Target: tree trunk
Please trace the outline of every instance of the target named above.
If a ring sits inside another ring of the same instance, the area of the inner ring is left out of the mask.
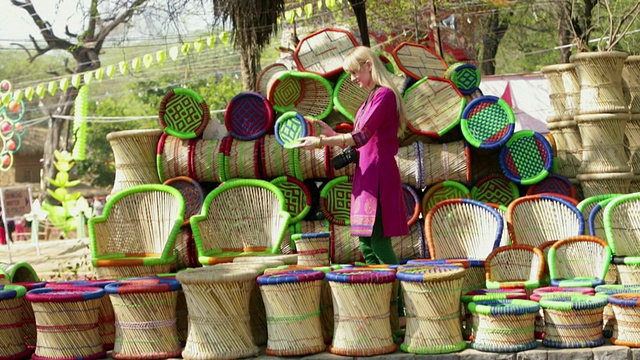
[[[568,45],[572,43],[572,36],[571,29],[567,25],[571,20],[570,13],[571,15],[571,5],[570,1],[564,0],[560,1],[556,4],[558,15],[557,31],[558,39],[558,45],[563,46]],[[571,55],[571,47],[560,47],[561,58],[560,63],[568,63]]]
[[[349,1],[356,17],[357,22],[363,46],[370,47],[370,42],[369,37],[367,20],[366,11],[366,1],[356,0],[349,0]]]
[[[500,13],[495,9],[485,21],[485,27],[487,30],[483,40],[482,59],[481,71],[483,75],[495,75],[496,63],[495,59],[498,51],[499,44],[508,28],[508,22],[500,20]]]
[[[259,48],[257,45],[253,44],[254,45],[249,45],[242,49],[241,56],[241,75],[243,84],[243,88],[247,91],[257,91],[256,87],[257,85],[257,77],[260,71],[260,60],[261,56]]]

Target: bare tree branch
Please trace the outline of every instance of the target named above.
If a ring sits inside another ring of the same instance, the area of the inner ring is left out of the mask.
[[[138,12],[147,0],[136,0],[126,11],[116,18],[102,29],[100,31],[95,38],[96,45],[93,47],[99,52],[106,38],[110,32],[114,30],[117,26],[130,20],[137,10]]]

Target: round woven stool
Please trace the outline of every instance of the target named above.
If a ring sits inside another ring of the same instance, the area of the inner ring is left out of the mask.
[[[605,338],[618,337],[618,327],[617,322],[611,301],[605,306],[603,313],[603,335]],[[640,285],[601,285],[596,287],[595,290],[597,294],[602,294],[608,296],[617,294],[636,293],[640,293]]]
[[[35,352],[31,357],[36,360],[99,359],[106,357],[106,353],[103,348],[98,327],[98,317],[101,299],[106,294],[103,289],[95,287],[77,287],[69,288],[39,288],[28,291],[25,298],[32,305],[36,320],[37,340]]]
[[[19,298],[20,303],[21,301],[22,328],[24,335],[25,344],[32,354],[35,350],[37,333],[36,328],[35,317],[31,303],[26,300],[26,296]],[[27,292],[33,289],[45,287],[46,282],[15,282],[10,285],[17,286],[22,286],[26,288]]]
[[[464,275],[466,270],[457,266],[418,266],[416,267],[401,267],[397,274],[398,279],[400,280],[405,303],[407,323],[404,342],[401,346],[401,351],[422,354],[439,354],[460,351],[466,347],[466,342],[462,339],[460,313],[460,298]]]
[[[569,296],[553,298],[543,297],[540,301],[540,306],[544,309],[545,329],[545,335],[543,341],[543,345],[547,347],[562,348],[580,348],[600,346],[604,343],[604,338],[602,334],[602,322],[603,310],[608,301],[605,296],[570,295]]]
[[[0,359],[12,360],[16,360],[28,358],[32,351],[26,347],[24,336],[21,311],[22,307],[22,301],[27,291],[25,287],[12,285],[0,285]]]
[[[176,276],[177,280],[182,284],[189,310],[189,333],[186,345],[182,353],[183,359],[228,359],[254,356],[258,355],[258,348],[254,343],[250,325],[249,309],[251,293],[255,285],[255,280],[259,274],[257,270],[246,268],[227,268],[205,267],[179,272]]]
[[[472,302],[476,302],[492,300],[512,300],[516,299],[527,300],[528,296],[524,289],[482,289],[470,291],[461,296],[461,309],[468,309],[468,305]],[[478,315],[469,311],[462,312],[467,316],[462,317],[463,325],[463,338],[467,340],[473,340],[474,336],[474,329],[476,329],[478,325]]]
[[[267,347],[265,351],[267,355],[278,356],[292,356],[314,354],[325,350],[325,346],[321,328],[320,313],[320,298],[321,286],[324,275],[322,271],[306,270],[293,270],[258,276],[257,281],[263,297],[267,317],[268,335]]]
[[[389,318],[389,306],[395,274],[387,271],[377,271],[350,269],[333,271],[326,274],[332,292],[334,311],[334,333],[332,344],[329,349],[331,353],[346,356],[369,356],[387,354],[396,350],[396,346],[393,342]]]
[[[180,284],[175,279],[165,278],[130,280],[106,285],[105,290],[110,296],[116,318],[116,338],[112,357],[119,359],[163,359],[180,355],[181,349],[177,333],[176,320],[177,291],[180,290]]]
[[[552,287],[544,287],[542,288],[534,289],[532,295],[530,295],[530,300],[538,302],[544,297],[554,298],[570,296],[575,294],[594,295],[595,293],[594,288],[574,288]],[[541,308],[535,322],[535,335],[536,339],[543,339],[544,337],[545,324],[544,319],[544,310]]]
[[[98,327],[104,350],[106,351],[114,349],[115,333],[115,317],[112,304],[109,296],[103,296],[101,299],[100,307],[98,315]],[[53,283],[47,283],[45,287],[67,287],[71,286],[94,287],[98,287],[103,289],[107,285],[115,282],[116,281],[104,280],[76,280],[78,281],[73,281]]]
[[[390,305],[390,315],[389,317],[392,333],[396,337],[402,336],[404,333],[400,326],[399,315],[399,306],[403,308],[404,304],[399,304],[399,300],[401,300],[400,287],[400,282],[397,277],[393,283]],[[359,270],[380,271],[389,271],[396,273],[400,265],[386,264],[371,264],[355,267]]]
[[[535,301],[515,299],[517,300],[487,300],[469,303],[469,309],[473,314],[478,316],[478,322],[474,329],[474,338],[470,346],[476,350],[492,352],[516,352],[528,350],[537,347],[537,342],[534,337],[535,317],[541,307]]]
[[[111,195],[121,190],[138,185],[160,183],[156,161],[156,150],[162,131],[158,129],[146,129],[142,130],[127,130],[108,133],[106,138],[110,145],[114,154],[115,168],[115,177],[114,184]]]
[[[616,329],[612,335],[611,340],[612,344],[633,347],[640,347],[640,291],[633,293],[622,293],[610,295],[608,300],[614,312],[617,324]]]

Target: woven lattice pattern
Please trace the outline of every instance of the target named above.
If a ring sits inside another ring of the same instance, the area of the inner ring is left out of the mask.
[[[208,107],[200,95],[194,91],[182,88],[176,88],[168,92],[164,97],[159,107],[159,112],[160,124],[165,130],[175,136],[186,139],[194,138],[202,134],[210,119],[210,115]]]
[[[487,257],[485,264],[487,284],[494,282],[498,287],[521,288],[525,288],[526,284],[530,284],[529,288],[534,288],[538,286],[542,275],[544,271],[545,262],[543,253],[539,249],[525,245],[514,245],[497,248]]]
[[[316,74],[296,71],[278,72],[269,83],[269,90],[267,98],[273,105],[273,109],[278,112],[283,113],[290,111],[295,111],[306,117],[314,119],[323,119],[330,113],[333,103],[331,95],[333,90],[330,83],[327,80]]]
[[[355,39],[349,32],[338,29],[324,29],[315,32],[302,39],[298,45],[294,54],[294,60],[301,71],[313,72],[326,77],[333,75],[342,71],[342,66],[344,59],[349,52],[358,45]]]
[[[578,236],[559,241],[552,246],[548,256],[551,281],[554,286],[556,281],[561,283],[568,282],[586,283],[596,281],[603,282],[609,267],[611,256],[611,250],[605,241],[591,236]]]
[[[584,220],[579,210],[572,203],[550,196],[533,195],[518,198],[509,204],[507,212],[507,222],[512,242],[537,247],[545,242],[560,239],[581,235],[584,229]]]
[[[442,78],[447,70],[447,66],[444,60],[431,50],[424,46],[418,44],[406,43],[402,43],[392,51],[392,55],[401,70],[406,74],[414,79],[419,80],[429,76]]]
[[[444,182],[433,185],[424,196],[422,200],[422,213],[426,214],[439,203],[445,200],[451,199],[470,198],[471,196],[470,192],[463,184],[453,181],[444,181]]]
[[[474,338],[471,344],[472,348],[483,351],[498,352],[516,352],[523,351],[537,347],[537,343],[534,337],[534,328],[535,318],[540,308],[537,303],[527,300],[487,300],[469,303],[469,308],[477,318],[477,322],[474,327]]]
[[[270,181],[277,186],[284,196],[285,200],[286,211],[291,215],[291,219],[290,223],[294,223],[300,221],[310,211],[311,205],[311,193],[304,183],[296,179],[289,177],[280,177]]]
[[[541,175],[546,173],[550,170],[552,163],[552,156],[550,152],[550,146],[542,136],[533,136],[524,135],[526,136],[512,137],[501,152],[501,164],[504,172],[507,177],[514,181],[518,181],[523,184],[529,184],[537,182]]]
[[[481,74],[479,70],[474,65],[470,64],[464,64],[455,68],[451,74],[450,78],[452,81],[460,91],[462,93],[466,95],[470,95],[476,91],[481,81]]]
[[[549,174],[547,177],[538,183],[530,186],[527,190],[527,195],[532,195],[546,193],[557,194],[565,196],[576,199],[577,197],[575,186],[566,178],[560,175],[554,174]]]
[[[490,203],[500,204],[506,206],[512,201],[519,196],[519,191],[516,185],[500,174],[492,174],[479,180],[474,186],[471,193],[474,200]]]
[[[459,123],[462,111],[466,103],[466,101],[462,95],[449,80],[430,78],[423,78],[406,90],[404,95],[405,103],[405,109],[407,116],[407,124],[413,133],[434,137],[439,137],[443,135]]]
[[[493,96],[484,96],[474,100],[464,109],[462,126],[463,132],[468,141],[477,147],[497,147],[502,145],[508,141],[514,130],[515,118],[513,111],[505,101]]]
[[[321,210],[327,220],[332,223],[340,225],[344,225],[349,223],[350,219],[351,200],[352,184],[347,177],[340,177],[326,184],[321,193],[320,204]]]
[[[243,140],[249,140],[254,139],[263,135],[273,127],[274,113],[270,103],[267,101],[266,97],[261,94],[253,92],[243,92],[233,97],[228,104],[224,115],[226,128],[233,137]]]
[[[107,138],[114,154],[115,168],[115,176],[114,185],[111,193],[137,185],[160,183],[156,163],[156,148],[161,135],[161,130],[126,130],[107,134]]]
[[[498,244],[502,234],[503,223],[502,218],[496,211],[478,202],[471,200],[446,200],[429,211],[425,220],[425,233],[431,259],[485,259]]]
[[[275,127],[276,134],[275,135],[277,140],[280,145],[287,147],[297,143],[297,139],[307,136],[310,136],[310,129],[313,125],[307,122],[306,118],[295,112],[287,112],[278,118]]]

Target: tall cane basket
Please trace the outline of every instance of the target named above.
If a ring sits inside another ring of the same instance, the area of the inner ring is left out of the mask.
[[[626,53],[617,51],[611,51],[607,52],[584,52],[573,55],[570,59],[571,63],[575,64],[580,86],[580,101],[579,114],[606,113],[626,113],[628,110],[628,104],[626,103],[622,85],[622,71],[625,59],[629,56]]]
[[[25,335],[23,331],[22,322],[22,318],[20,310],[22,307],[22,301],[27,291],[25,287],[13,285],[0,285],[0,358],[18,360],[28,358],[32,351],[27,348],[24,339]]]
[[[112,194],[124,189],[138,185],[147,184],[156,184],[160,182],[156,165],[156,160],[155,151],[159,141],[162,131],[157,129],[150,129],[148,130],[128,130],[109,133],[106,137],[110,144],[114,155],[116,173],[113,187],[111,192]]]

